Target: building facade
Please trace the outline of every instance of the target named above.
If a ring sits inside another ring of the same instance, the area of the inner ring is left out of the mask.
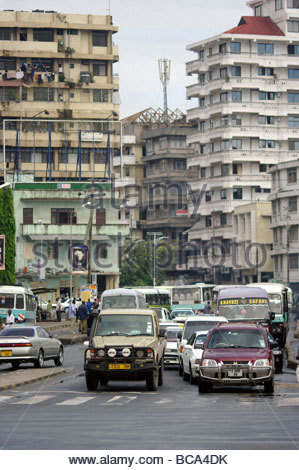
[[[299,2],[264,0],[248,2],[255,16],[242,17],[237,27],[211,38],[190,45],[186,48],[196,54],[196,59],[187,63],[187,74],[197,76],[196,84],[187,87],[187,99],[196,98],[197,106],[187,111],[187,119],[197,124],[197,131],[186,140],[194,153],[188,160],[188,169],[198,169],[199,177],[192,187],[196,193],[204,192],[198,212],[199,220],[189,233],[189,240],[198,243],[198,255],[190,257],[189,266],[201,273],[201,280],[210,280],[211,268],[206,265],[204,255],[212,239],[226,252],[225,265],[226,281],[237,282],[234,272],[232,254],[233,224],[233,212],[237,206],[266,201],[271,190],[271,177],[268,171],[273,165],[297,157],[297,137],[299,125],[299,28]],[[219,257],[220,248],[215,248]]]

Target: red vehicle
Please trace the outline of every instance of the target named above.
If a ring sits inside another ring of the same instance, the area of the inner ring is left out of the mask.
[[[247,385],[252,386],[263,384],[265,393],[274,393],[274,375],[275,367],[272,349],[277,346],[276,342],[269,344],[267,334],[263,327],[255,323],[243,322],[231,322],[220,324],[211,330],[203,347],[203,353],[199,368],[199,375],[198,388],[200,393],[208,392],[213,385]]]

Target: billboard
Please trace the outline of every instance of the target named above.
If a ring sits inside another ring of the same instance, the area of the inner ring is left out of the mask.
[[[87,274],[88,272],[88,246],[81,244],[74,244],[71,246],[71,250],[70,257],[72,274]]]
[[[5,235],[0,235],[0,270],[5,270]]]

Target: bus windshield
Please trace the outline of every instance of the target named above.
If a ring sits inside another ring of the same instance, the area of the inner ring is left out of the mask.
[[[283,303],[282,302],[282,298],[280,294],[274,294],[268,293],[270,308],[271,312],[273,312],[276,314],[281,314],[282,312]]]
[[[234,298],[236,299],[231,298],[227,299],[220,299],[218,306],[218,313],[223,316],[230,320],[269,320],[269,309],[268,300],[263,298]]]
[[[0,299],[0,308],[9,309],[13,309],[14,307],[14,303],[15,295],[13,294],[2,294],[1,292]]]
[[[102,307],[103,309],[112,308],[137,308],[136,301],[136,297],[133,295],[116,295],[112,296],[103,296],[103,302]]]

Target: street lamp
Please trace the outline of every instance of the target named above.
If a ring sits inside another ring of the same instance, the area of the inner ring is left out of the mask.
[[[49,111],[47,110],[43,110],[39,112],[30,118],[32,119],[43,113],[46,113],[44,114],[49,115]]]
[[[149,236],[153,236],[153,278],[153,285],[155,288],[156,284],[156,244],[160,242],[160,241],[164,239],[168,239],[168,237],[162,236],[162,237],[160,236],[164,234],[161,232],[147,232],[147,233]],[[157,236],[161,237],[157,239]]]
[[[93,202],[89,201],[84,204],[83,203],[81,207],[88,208],[90,211],[90,213],[85,236],[84,241],[84,245],[86,245],[88,241],[88,282],[90,285],[91,281],[91,262],[92,256],[91,258],[92,244],[92,231],[93,223],[94,207]],[[93,200],[93,193],[92,195],[91,194]]]

